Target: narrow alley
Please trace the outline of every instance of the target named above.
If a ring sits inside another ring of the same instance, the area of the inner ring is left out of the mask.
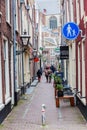
[[[56,107],[54,93],[53,83],[46,83],[46,81],[44,75],[44,73],[42,77],[40,84],[39,82],[35,88],[35,86],[33,87],[28,88],[27,92],[26,93],[21,99],[18,103],[18,105],[12,109],[12,111],[3,122],[0,126],[0,130],[43,130],[41,129],[48,130],[83,130],[87,130],[87,124],[85,120],[79,110],[75,105],[75,107],[71,107],[68,101],[61,101],[60,106],[59,108]],[[42,124],[41,117],[42,111],[41,113],[41,108],[42,104],[45,104],[46,106],[45,114],[46,116],[46,125],[43,126]]]

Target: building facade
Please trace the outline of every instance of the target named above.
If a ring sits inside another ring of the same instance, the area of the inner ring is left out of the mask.
[[[29,87],[35,76],[35,73],[34,69],[38,69],[34,67],[38,65],[34,61],[34,57],[33,53],[36,48],[37,51],[38,41],[36,31],[35,3],[35,1],[33,0],[0,0],[0,123],[2,122],[9,113],[14,105],[18,105],[17,104],[20,98],[24,93],[25,95],[26,88]]]
[[[12,33],[11,20],[12,22],[11,16],[12,14],[11,13],[12,9],[11,11],[11,6],[8,5],[11,5],[11,2],[9,1],[10,2],[6,1],[7,2],[0,0],[0,122],[4,119],[5,115],[6,117],[7,115],[11,110],[11,98],[12,94],[11,91],[12,93],[11,88],[11,63],[10,65],[11,61],[11,51],[12,37]],[[8,9],[9,7],[9,11]],[[3,112],[4,110],[4,114]],[[6,6],[7,5],[9,6]]]
[[[72,41],[63,38],[63,40],[65,40],[67,45],[69,46],[69,59],[67,63],[68,63],[68,69],[67,67],[68,72],[67,76],[68,78],[68,82],[72,88],[72,90],[74,89],[76,93],[76,105],[77,105],[87,121],[87,63],[86,59],[87,55],[87,42],[86,38],[87,36],[87,10],[86,5],[87,7],[87,1],[85,0],[70,0],[72,1],[67,0],[63,0],[62,3],[62,8],[64,12],[63,17],[64,15],[64,21],[63,25],[68,22],[73,22],[77,24],[79,28],[79,36],[74,40],[70,40]]]

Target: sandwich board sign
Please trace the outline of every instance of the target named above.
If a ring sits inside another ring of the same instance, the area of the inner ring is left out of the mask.
[[[69,22],[65,24],[62,29],[62,33],[65,38],[71,40],[73,40],[77,38],[79,34],[80,30],[77,24],[73,22]]]

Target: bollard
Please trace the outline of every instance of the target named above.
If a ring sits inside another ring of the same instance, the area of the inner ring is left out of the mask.
[[[46,107],[45,104],[42,104],[42,125],[45,126],[46,124],[46,120],[45,111]]]

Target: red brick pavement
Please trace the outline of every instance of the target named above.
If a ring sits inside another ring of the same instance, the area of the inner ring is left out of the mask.
[[[46,83],[44,76],[43,76],[40,83],[39,82],[36,88],[35,86],[35,88],[31,94],[26,94],[27,100],[23,100],[23,99],[20,100],[18,105],[12,111],[4,121],[1,125],[0,128],[2,130],[43,130],[41,129],[48,130],[78,130],[76,129],[83,130],[87,130],[87,128],[86,121],[85,121],[77,107],[71,107],[69,103],[70,102],[65,102],[61,101],[60,108],[56,108],[54,95],[54,91],[53,84],[51,83]],[[41,105],[44,103],[46,106],[46,114],[45,112],[46,118],[46,125],[44,126],[42,126],[41,117]]]

